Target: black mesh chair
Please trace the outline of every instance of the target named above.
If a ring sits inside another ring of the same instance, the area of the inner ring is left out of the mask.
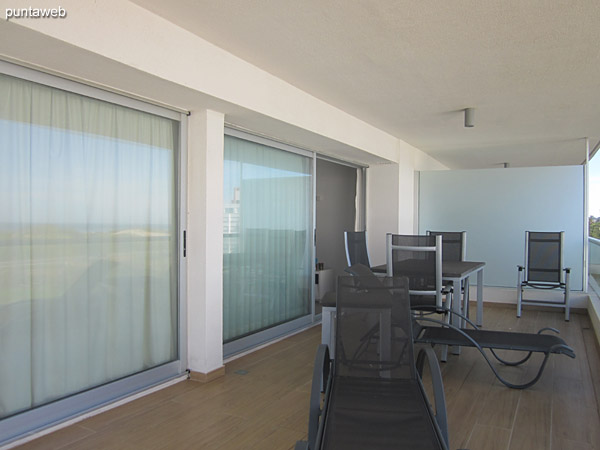
[[[440,312],[451,308],[452,291],[444,286],[442,279],[442,236],[402,235],[388,233],[386,237],[386,254],[387,276],[406,276],[409,280],[409,288],[411,299],[411,307],[416,310],[423,306],[429,308],[434,305]],[[446,306],[444,306],[444,296],[446,296]]]
[[[442,261],[464,261],[466,254],[466,232],[464,231],[459,232],[437,231],[431,231],[427,230],[426,235],[442,236]]]
[[[564,232],[538,232],[526,231],[525,236],[525,266],[518,266],[517,299],[517,317],[521,317],[522,305],[532,305],[560,307],[565,309],[565,320],[569,322],[570,314],[570,307],[569,303],[570,293],[570,268],[564,268],[563,263]],[[563,302],[532,300],[523,300],[523,292],[525,288],[542,289],[558,289],[564,291]]]
[[[442,236],[424,235],[400,235],[388,233],[386,237],[386,250],[387,272],[388,277],[406,276],[409,281],[409,288],[411,308],[418,311],[437,312],[445,315],[445,321],[449,323],[450,317],[448,313],[452,306],[452,291],[451,286],[444,286],[442,279],[442,262],[443,258],[442,245]],[[447,361],[448,349],[446,345],[441,351],[441,358],[443,362]],[[444,295],[447,300],[444,305]]]
[[[349,267],[355,264],[361,264],[370,268],[371,266],[367,246],[367,238],[366,231],[359,231],[355,232],[351,231],[344,231],[345,248],[348,266]]]
[[[427,230],[426,235],[442,236],[442,261],[465,261],[466,257],[466,232],[464,231],[457,232],[441,231],[431,231]],[[465,316],[469,317],[469,281],[468,278],[463,281],[460,292],[464,300],[464,307],[462,310]],[[453,288],[455,298],[458,291],[455,286]]]
[[[296,443],[296,450],[341,449],[347,450],[360,449],[448,449],[447,419],[441,374],[435,354],[429,346],[421,350],[415,363],[413,345],[413,336],[407,279],[371,276],[338,277],[336,352],[334,360],[330,362],[327,346],[322,344],[318,350],[314,369],[310,404],[308,441]],[[423,387],[421,377],[426,357],[431,371],[435,405],[434,413]],[[325,390],[325,396],[321,397],[321,385]]]

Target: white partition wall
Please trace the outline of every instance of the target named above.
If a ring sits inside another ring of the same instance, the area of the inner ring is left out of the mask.
[[[515,287],[518,264],[523,264],[525,231],[565,231],[564,263],[571,268],[572,290],[582,290],[584,235],[584,175],[583,166],[565,166],[558,167],[516,168],[471,170],[429,171],[420,173],[419,230],[422,234],[428,230],[467,231],[467,259],[486,262],[484,281],[486,286]]]

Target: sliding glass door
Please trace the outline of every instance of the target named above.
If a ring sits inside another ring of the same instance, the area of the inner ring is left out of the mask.
[[[13,421],[19,414],[114,381],[178,360],[178,252],[177,187],[179,125],[177,121],[26,80],[0,74],[0,266],[0,420],[0,443],[22,426],[34,428],[89,407],[82,403],[71,411],[64,407],[29,418]],[[91,400],[97,405],[107,400],[97,396]],[[135,390],[137,385],[129,383],[126,389]]]
[[[291,323],[300,318],[311,320],[313,241],[313,158],[310,154],[300,154],[227,134],[225,138],[224,193],[224,252],[223,267],[224,289],[224,331],[225,353],[231,353],[289,329]],[[255,336],[239,346],[226,344],[238,341],[249,336]],[[262,337],[256,336],[261,331]]]

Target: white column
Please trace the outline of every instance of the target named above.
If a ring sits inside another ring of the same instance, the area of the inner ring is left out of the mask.
[[[415,228],[415,222],[419,222],[414,217],[416,211],[415,206],[415,171],[412,148],[401,152],[398,167],[398,234],[418,234],[418,228]]]
[[[370,259],[372,265],[386,264],[386,233],[397,233],[399,228],[399,168],[397,163],[372,165],[367,170],[367,217],[366,226]]]
[[[193,373],[208,374],[223,368],[222,336],[223,293],[222,274],[223,236],[223,176],[224,114],[210,110],[192,111],[188,124],[188,206],[187,229],[187,306],[188,342],[188,367]]]

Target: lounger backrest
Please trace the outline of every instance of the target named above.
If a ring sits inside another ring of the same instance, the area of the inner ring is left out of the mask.
[[[559,283],[563,282],[562,260],[564,232],[536,232],[526,231],[526,253],[525,257],[526,273],[526,281],[531,282],[554,283]]]
[[[414,362],[408,280],[404,277],[347,276],[338,278],[336,346],[336,353],[334,373],[336,377],[376,378],[381,379],[412,379],[416,378]]]
[[[351,266],[355,264],[362,264],[370,268],[370,260],[367,247],[367,239],[365,231],[356,232],[350,231],[345,231],[344,234],[346,255],[348,266]]]

